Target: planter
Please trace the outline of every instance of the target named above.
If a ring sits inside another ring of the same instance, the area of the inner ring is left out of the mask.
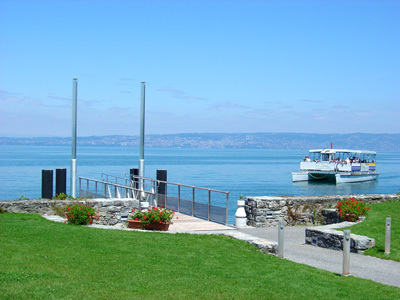
[[[172,222],[165,223],[153,222],[152,223],[146,224],[145,223],[144,229],[149,230],[167,231],[169,227],[170,224],[172,224]],[[128,221],[128,228],[135,229],[143,229],[143,227],[141,221],[137,220],[133,220],[131,219],[129,220]]]
[[[151,224],[146,224],[145,227],[145,229],[149,230],[153,230],[166,231],[168,230],[170,224],[172,224],[172,222],[165,223],[153,222],[149,223]]]
[[[135,229],[142,229],[142,225],[141,221],[129,219],[128,221],[127,219],[128,224],[128,228]]]
[[[344,221],[354,222],[358,220],[358,216],[357,218],[356,215],[352,214],[347,214],[343,217],[344,219]]]

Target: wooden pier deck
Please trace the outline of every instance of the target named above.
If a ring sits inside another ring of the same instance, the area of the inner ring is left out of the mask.
[[[217,223],[209,221],[199,218],[177,212],[172,220],[173,224],[170,225],[169,230],[171,232],[176,232],[199,231],[210,231],[231,230],[236,229],[232,226]]]

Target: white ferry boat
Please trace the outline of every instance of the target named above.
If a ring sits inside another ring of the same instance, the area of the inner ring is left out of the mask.
[[[337,183],[344,183],[368,181],[377,179],[379,174],[376,170],[376,152],[370,151],[339,149],[317,149],[315,150],[310,150],[308,155],[300,162],[300,171],[292,173],[293,182],[317,180],[327,180],[334,181]]]

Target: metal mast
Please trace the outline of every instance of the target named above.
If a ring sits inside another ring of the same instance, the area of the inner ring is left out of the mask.
[[[139,165],[139,169],[140,185],[140,189],[142,192],[144,188],[143,184],[144,170],[144,149],[145,129],[145,82],[141,82],[141,110],[140,115],[141,113],[140,130],[140,146]]]
[[[71,167],[71,196],[76,199],[76,193],[77,175],[76,154],[76,147],[77,125],[77,78],[73,78],[72,99],[72,146]]]

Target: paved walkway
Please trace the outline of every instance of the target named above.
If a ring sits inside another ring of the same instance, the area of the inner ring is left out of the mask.
[[[305,244],[305,227],[301,226],[288,227],[284,228],[284,258],[295,262],[308,265],[342,275],[343,259],[343,252],[334,250],[327,249]],[[350,253],[350,275],[361,278],[368,279],[385,284],[400,287],[400,262],[391,261],[354,253]],[[276,241],[278,238],[278,228],[245,228],[238,231],[255,236]]]
[[[252,227],[237,229],[232,226],[228,226],[211,222],[201,219],[178,213],[176,213],[173,223],[170,227],[168,233],[214,234],[221,234],[229,236],[251,243],[260,248],[270,245],[276,244],[278,232],[278,228],[256,228]],[[305,244],[305,227],[301,226],[290,227],[288,225],[284,230],[284,258],[295,262],[304,264],[342,275],[343,252],[334,250],[327,249]],[[372,280],[380,283],[398,287],[400,288],[400,262],[391,261],[363,255],[350,253],[350,275],[361,278]],[[90,227],[109,229],[130,230],[124,226],[113,226],[91,225]],[[57,216],[43,216],[48,219],[59,222],[64,222],[64,219]]]

